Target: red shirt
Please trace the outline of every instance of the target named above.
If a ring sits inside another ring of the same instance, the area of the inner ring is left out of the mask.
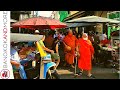
[[[104,39],[106,40],[101,40],[101,44],[106,45],[104,44],[109,44],[110,42],[110,40]]]

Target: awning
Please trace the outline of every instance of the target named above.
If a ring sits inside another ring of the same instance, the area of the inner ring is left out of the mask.
[[[11,19],[10,18],[10,22],[17,22],[17,20]]]
[[[96,16],[86,16],[88,17],[83,17],[71,20],[65,22],[70,23],[112,23],[119,24],[120,22],[120,21],[115,20],[102,17]]]
[[[10,33],[10,41],[13,42],[27,42],[32,41],[36,42],[34,41],[40,41],[38,40],[42,39],[43,35],[38,35],[28,34],[14,33]]]
[[[70,27],[74,27],[87,26],[96,25],[96,23],[67,23],[67,25],[70,29]]]

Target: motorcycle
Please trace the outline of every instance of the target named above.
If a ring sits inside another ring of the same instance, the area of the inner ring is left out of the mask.
[[[40,52],[34,51],[30,53],[27,57],[25,61],[23,60],[21,63],[22,66],[23,64],[26,73],[27,79],[60,79],[59,75],[56,70],[55,66],[57,65],[53,62],[52,61],[50,57],[50,56],[49,54],[47,58],[50,58],[47,60],[43,59],[40,54]],[[36,35],[24,34],[24,35],[22,34],[22,39],[20,38],[17,38],[18,35],[20,37],[21,35],[21,34],[17,35],[19,34],[14,34],[14,36],[12,35],[11,34],[12,38],[11,36],[11,41],[23,42],[30,41],[37,42],[38,38],[40,41],[41,36],[37,36],[37,37],[36,39]],[[17,72],[19,71],[14,69],[13,71],[14,73],[14,78],[17,79],[21,79],[19,73]],[[23,36],[25,39],[26,40],[23,40]],[[32,40],[31,38],[32,36]]]
[[[35,52],[30,53],[27,57],[27,60],[23,60],[21,63],[22,66],[23,64],[26,74],[27,78],[30,79],[60,79],[60,78],[55,68],[56,64],[50,60],[46,60],[48,61],[42,59],[42,58],[38,56],[40,56],[39,53],[34,51]],[[15,76],[15,79],[20,79],[20,76]],[[18,73],[17,75],[19,75],[18,70],[17,72],[16,70],[16,72],[13,73]]]

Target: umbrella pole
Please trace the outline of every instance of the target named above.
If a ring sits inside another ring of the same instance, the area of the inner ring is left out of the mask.
[[[19,26],[19,34],[21,32],[21,28]]]

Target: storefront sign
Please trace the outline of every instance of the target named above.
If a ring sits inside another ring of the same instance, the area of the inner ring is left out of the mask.
[[[107,14],[109,19],[119,20],[120,22],[120,11],[115,11]]]

